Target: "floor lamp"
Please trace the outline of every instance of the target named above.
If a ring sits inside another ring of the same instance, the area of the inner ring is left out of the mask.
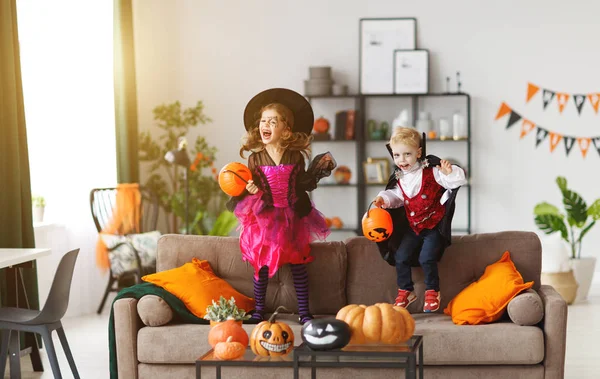
[[[188,180],[189,173],[189,169],[191,162],[188,155],[186,147],[187,147],[187,141],[183,137],[179,143],[178,149],[167,152],[164,157],[166,161],[177,166],[183,166],[185,170],[184,171],[185,197],[185,235],[189,234],[189,178]]]

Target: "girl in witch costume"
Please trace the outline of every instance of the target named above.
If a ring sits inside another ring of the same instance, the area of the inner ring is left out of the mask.
[[[387,146],[397,167],[391,177],[386,189],[378,194],[373,201],[374,205],[388,209],[394,222],[392,236],[388,240],[378,243],[379,250],[385,260],[396,267],[398,291],[394,304],[405,308],[416,300],[411,274],[411,267],[420,265],[424,270],[426,287],[423,312],[434,312],[439,309],[441,299],[437,264],[446,248],[451,243],[451,221],[454,213],[456,193],[459,187],[467,183],[463,169],[431,155],[424,159],[425,153],[425,134],[421,137],[414,128],[400,128],[395,130]]]
[[[244,159],[244,152],[249,150],[248,167],[252,173],[252,180],[248,181],[245,193],[231,199],[230,204],[240,223],[240,246],[243,260],[254,266],[254,294],[256,307],[251,319],[258,322],[263,320],[268,278],[273,276],[283,264],[290,264],[297,296],[300,320],[302,324],[312,319],[308,305],[308,277],[305,264],[312,261],[309,243],[317,239],[324,240],[330,232],[323,215],[313,207],[307,192],[315,189],[319,180],[330,175],[337,164],[330,153],[319,154],[305,171],[305,160],[309,155],[314,115],[309,102],[301,95],[288,89],[276,88],[261,92],[249,101],[244,113],[244,121],[247,132],[244,145],[240,148],[240,154]]]

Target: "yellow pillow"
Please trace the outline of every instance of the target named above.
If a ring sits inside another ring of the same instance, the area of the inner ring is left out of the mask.
[[[532,287],[533,281],[524,284],[522,276],[516,269],[507,250],[500,260],[486,267],[485,272],[479,280],[471,284],[450,301],[444,313],[451,316],[454,323],[460,325],[468,324],[473,325],[492,322],[498,320],[502,315],[511,299],[521,292]]]
[[[198,317],[203,318],[206,314],[206,308],[211,304],[213,299],[217,302],[222,295],[227,299],[234,298],[236,302],[237,307],[243,309],[247,312],[254,309],[255,305],[254,299],[248,297],[238,292],[228,283],[215,275],[208,261],[193,258],[192,261],[176,268],[148,275],[142,277],[142,280],[149,282],[161,287],[181,300],[189,310],[192,313]]]

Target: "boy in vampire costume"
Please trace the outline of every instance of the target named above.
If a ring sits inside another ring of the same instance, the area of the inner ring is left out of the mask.
[[[374,205],[385,209],[390,213],[393,223],[393,233],[387,240],[377,243],[383,259],[396,268],[398,291],[394,304],[405,308],[417,298],[414,292],[414,286],[411,276],[411,267],[421,266],[424,270],[426,287],[423,312],[434,312],[439,309],[441,298],[437,262],[441,259],[446,247],[451,244],[451,224],[455,209],[455,200],[458,189],[467,182],[463,169],[433,155],[426,156],[425,151],[426,134],[421,135],[413,128],[397,128],[386,146],[397,166],[391,176],[385,190],[380,192],[373,201]]]

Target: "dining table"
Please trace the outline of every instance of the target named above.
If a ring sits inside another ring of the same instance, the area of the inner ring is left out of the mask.
[[[31,309],[29,300],[22,271],[24,269],[30,269],[34,267],[34,262],[40,258],[51,254],[51,249],[47,248],[0,248],[0,269],[5,271],[6,282],[7,286],[5,306],[9,307],[26,308]],[[39,351],[38,341],[35,335],[27,332],[25,335],[24,344],[19,357],[10,357],[11,369],[11,379],[15,368],[20,377],[20,357],[29,354],[31,359],[32,365],[34,371],[43,371],[43,367]]]

